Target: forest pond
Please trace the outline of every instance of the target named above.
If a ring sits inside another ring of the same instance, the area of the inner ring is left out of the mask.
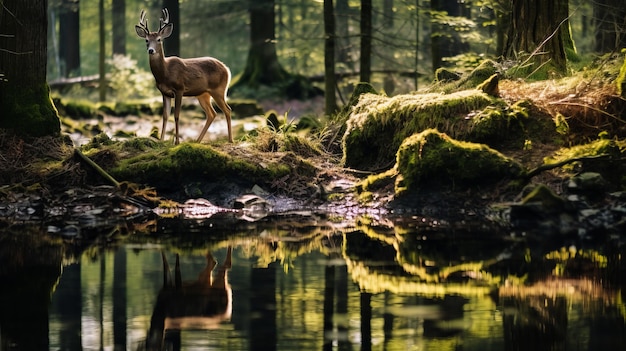
[[[514,232],[471,221],[455,224],[415,217],[381,218],[372,215],[349,219],[297,214],[266,221],[236,221],[231,218],[204,220],[158,218],[139,223],[117,222],[104,225],[79,225],[82,241],[51,234],[53,225],[13,225],[0,235],[0,350],[315,350],[626,350],[626,311],[620,238],[609,236],[594,240]]]

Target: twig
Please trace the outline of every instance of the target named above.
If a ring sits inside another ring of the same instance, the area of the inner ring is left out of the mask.
[[[80,150],[76,149],[75,150],[75,154],[77,155],[90,166],[99,174],[103,177],[113,185],[118,188],[120,187],[120,183],[109,174],[92,160],[81,152]]]

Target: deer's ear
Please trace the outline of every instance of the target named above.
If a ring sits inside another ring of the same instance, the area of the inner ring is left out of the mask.
[[[159,30],[159,33],[163,39],[167,38],[172,34],[173,28],[173,23],[169,23],[167,24]]]
[[[138,25],[136,25],[135,28],[137,35],[142,38],[145,38],[147,35],[148,34],[145,29]]]

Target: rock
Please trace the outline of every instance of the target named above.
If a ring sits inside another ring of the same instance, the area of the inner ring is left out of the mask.
[[[499,81],[499,77],[498,74],[494,74],[486,80],[484,82],[477,86],[477,89],[482,91],[487,94],[491,96],[498,97],[499,95],[499,89],[498,85]]]
[[[429,129],[405,139],[398,151],[396,167],[400,179],[396,184],[396,194],[400,194],[406,190],[411,191],[426,186],[437,186],[452,187],[457,191],[464,189],[475,188],[482,185],[490,185],[504,179],[517,177],[523,171],[520,164],[485,145],[459,141],[433,129]]]
[[[438,127],[440,131],[447,133],[453,137],[461,139],[467,138],[477,122],[466,118],[470,112],[483,109],[493,103],[492,98],[480,91],[473,89],[449,94],[432,93],[428,94],[405,94],[389,97],[367,93],[363,94],[352,110],[346,124],[346,131],[342,139],[344,155],[343,161],[346,166],[362,170],[369,170],[389,168],[393,163],[396,152],[404,139],[414,134],[430,128]]]
[[[584,192],[591,192],[602,191],[607,190],[608,184],[605,180],[600,173],[592,172],[586,172],[575,176],[571,178],[570,182],[568,184],[568,188],[573,191]]]

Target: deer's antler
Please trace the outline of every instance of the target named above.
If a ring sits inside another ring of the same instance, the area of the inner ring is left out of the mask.
[[[140,16],[139,26],[145,30],[147,32],[145,33],[150,33],[147,22],[146,16],[146,12],[143,10],[142,9]]]
[[[166,25],[169,23],[169,12],[166,7],[162,11],[163,17],[160,18],[160,29],[161,29]]]

